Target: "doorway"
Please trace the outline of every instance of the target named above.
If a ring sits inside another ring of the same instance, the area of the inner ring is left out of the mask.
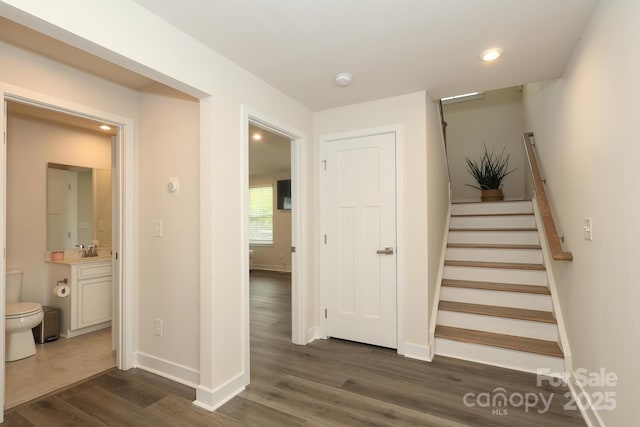
[[[315,338],[314,334],[307,331],[307,290],[308,258],[307,233],[302,221],[308,218],[306,193],[308,178],[308,172],[303,163],[307,155],[306,138],[305,134],[289,126],[243,106],[242,111],[243,170],[242,174],[243,180],[242,187],[245,192],[243,215],[245,219],[245,224],[241,238],[247,245],[247,252],[249,248],[249,151],[250,125],[267,131],[290,141],[291,209],[291,248],[289,248],[291,255],[291,340],[293,344],[304,345]],[[244,368],[245,384],[250,384],[250,280],[249,275],[250,263],[249,256],[246,256],[243,265],[243,273],[242,280],[243,284],[244,332]]]
[[[66,114],[71,120],[79,119],[108,124],[115,129],[113,137],[109,137],[109,159],[113,168],[113,173],[109,172],[112,185],[112,196],[109,203],[112,216],[111,249],[106,257],[111,259],[112,269],[112,321],[111,326],[113,333],[106,337],[106,343],[117,352],[115,363],[121,370],[133,367],[133,326],[132,322],[133,292],[132,286],[133,280],[132,262],[133,252],[133,217],[132,204],[125,203],[133,194],[133,123],[130,119],[84,107],[12,86],[4,85],[0,88],[4,101],[0,107],[0,113],[3,117],[2,131],[6,133],[7,101],[42,109],[51,114]],[[0,220],[3,225],[0,231],[0,240],[7,244],[7,236],[6,227],[8,206],[6,200],[6,174],[2,174]],[[0,294],[3,301],[5,297],[5,276],[8,262],[3,258],[0,264]],[[0,374],[0,400],[4,409],[5,395],[5,363]],[[7,153],[6,148],[0,152],[0,166],[7,170]],[[30,164],[26,168],[35,168],[41,166],[44,174],[46,170],[46,163],[42,165]],[[2,362],[4,362],[4,337],[2,343]],[[0,323],[4,329],[5,318],[1,315]],[[41,280],[48,289],[45,275]],[[45,209],[40,214],[45,219]],[[43,238],[47,232],[42,228]],[[96,229],[105,226],[96,224]],[[44,182],[39,183],[44,187]]]

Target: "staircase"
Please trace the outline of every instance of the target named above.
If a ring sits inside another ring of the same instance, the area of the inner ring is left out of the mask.
[[[531,372],[543,367],[557,373],[564,371],[564,355],[558,343],[558,326],[554,315],[551,294],[547,285],[547,276],[531,201],[463,203],[453,205],[435,331],[435,354],[443,355]]]

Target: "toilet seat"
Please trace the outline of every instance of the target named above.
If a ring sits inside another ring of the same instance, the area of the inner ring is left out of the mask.
[[[43,310],[41,304],[37,303],[22,302],[20,303],[14,303],[6,305],[6,319],[12,319],[24,317],[36,314]]]

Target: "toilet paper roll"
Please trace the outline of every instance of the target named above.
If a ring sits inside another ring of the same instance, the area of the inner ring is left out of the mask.
[[[53,289],[55,295],[59,297],[63,298],[68,296],[70,292],[70,287],[67,285],[55,285]]]

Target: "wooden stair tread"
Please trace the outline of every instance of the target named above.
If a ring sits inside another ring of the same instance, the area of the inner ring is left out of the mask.
[[[537,354],[560,358],[565,357],[557,342],[488,332],[438,325],[435,331],[435,337],[458,341],[467,343],[484,345]]]
[[[470,213],[452,214],[451,217],[479,217],[496,216],[500,217],[509,216],[534,216],[534,214],[532,213],[507,213],[509,212],[501,213],[494,213],[488,212],[490,213]]]
[[[442,279],[442,286],[471,289],[476,289],[496,291],[514,292],[544,295],[552,295],[546,286],[514,284],[508,283],[486,282],[462,280],[446,279]]]
[[[472,232],[479,232],[483,231],[487,232],[528,232],[537,231],[537,228],[450,228],[449,231],[456,231],[461,232],[459,231]]]
[[[497,249],[520,250],[540,250],[542,246],[534,244],[498,244],[476,243],[448,243],[447,248],[458,248],[481,249]]]
[[[452,202],[452,205],[468,205],[479,204],[500,203],[505,203],[503,204],[511,203],[515,203],[530,202],[533,200],[529,198],[529,199],[514,200],[510,200],[490,201],[490,202],[478,200],[479,201],[472,201],[456,202]]]
[[[543,264],[517,263],[492,262],[476,261],[465,261],[449,260],[445,260],[444,266],[474,267],[479,268],[515,269],[520,270],[530,270],[545,271],[546,269]]]
[[[545,323],[556,324],[556,319],[550,311],[533,310],[510,307],[485,305],[451,301],[440,300],[438,308],[440,310],[497,317],[507,318]]]

